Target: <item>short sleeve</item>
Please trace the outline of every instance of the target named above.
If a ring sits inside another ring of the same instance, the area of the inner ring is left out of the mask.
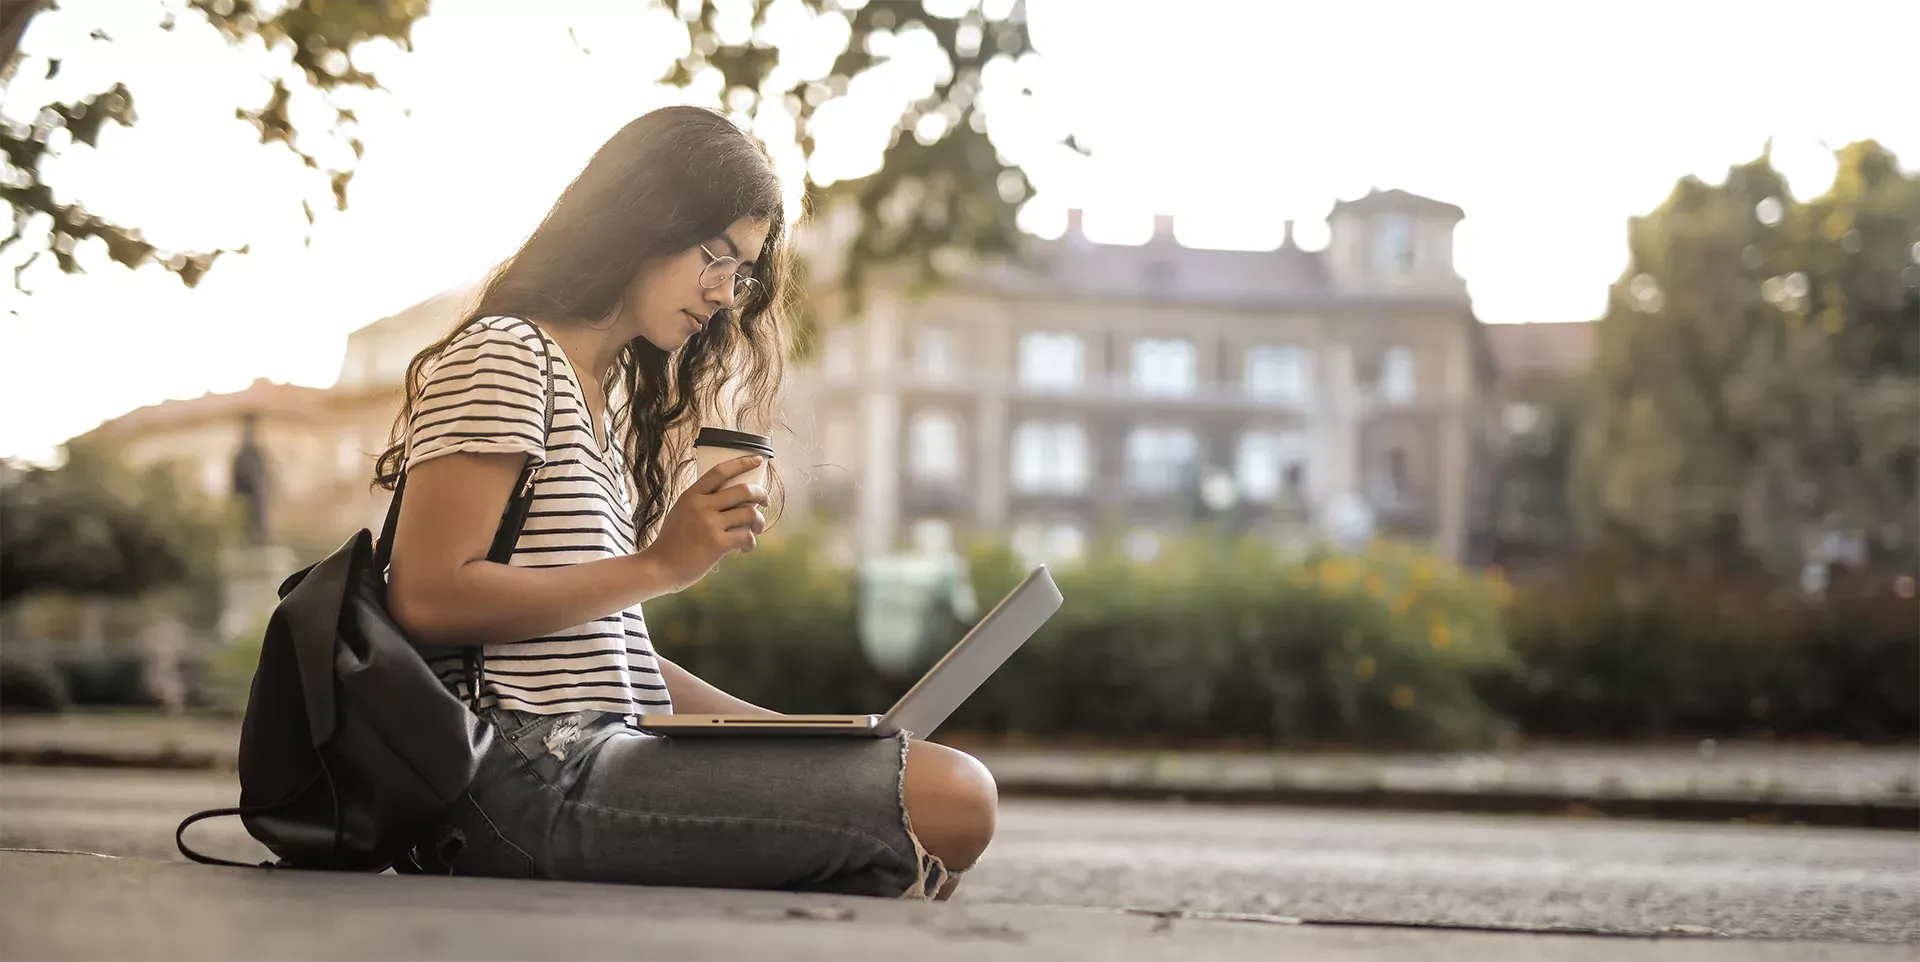
[[[454,340],[430,368],[409,426],[407,468],[450,453],[520,453],[540,464],[545,462],[546,379],[539,342],[542,336],[530,322],[488,318]]]

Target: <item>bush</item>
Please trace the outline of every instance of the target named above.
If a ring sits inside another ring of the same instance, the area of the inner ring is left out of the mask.
[[[1510,633],[1525,670],[1484,675],[1478,684],[1484,696],[1531,734],[1579,738],[1750,737],[1821,736],[1868,741],[1910,739],[1920,732],[1920,604],[1887,592],[1838,591],[1826,600],[1814,601],[1763,583],[1704,576],[1651,577],[1590,569],[1524,592],[1511,614]]]
[[[1363,557],[1288,562],[1269,547],[1196,541],[1175,545],[1155,564],[1136,564],[1110,551],[1055,574],[1069,603],[947,723],[950,730],[1173,741],[1238,739],[1446,746],[1483,744],[1502,727],[1467,681],[1472,672],[1508,664],[1492,585],[1405,549],[1383,548]],[[693,590],[649,605],[648,620],[661,652],[728,692],[772,708],[803,711],[874,711],[891,702],[914,677],[884,678],[869,668],[859,646],[853,580],[807,548],[815,539],[790,536],[764,542],[755,555],[731,558]],[[1004,545],[982,544],[969,551],[975,587],[983,603],[992,604],[1025,574]]]
[[[956,713],[942,732],[1001,733],[1139,744],[1215,743],[1461,748],[1482,746],[1514,728],[1529,735],[1603,740],[1820,735],[1870,741],[1911,740],[1920,730],[1920,612],[1911,598],[1843,592],[1818,605],[1757,584],[1594,571],[1520,591],[1400,545],[1380,544],[1361,555],[1288,558],[1263,545],[1201,539],[1173,544],[1152,564],[1136,564],[1111,549],[1056,571],[1066,606]],[[812,548],[825,540],[799,530],[763,541],[755,554],[730,557],[696,587],[646,606],[658,651],[726,691],[776,710],[795,712],[883,711],[927,666],[889,677],[870,666],[859,641],[855,579]],[[1003,543],[979,543],[968,550],[975,592],[989,606],[1016,584],[1025,571]],[[253,629],[216,657],[210,671],[229,705],[243,704],[261,633]]]
[[[686,591],[649,603],[644,612],[657,651],[696,675],[735,696],[775,710],[791,712],[867,712],[886,702],[894,686],[870,667],[859,645],[853,581],[809,547],[819,539],[790,535],[762,541],[754,554],[729,556],[708,577]]]
[[[66,677],[52,661],[40,653],[21,654],[15,651],[16,645],[0,650],[0,711],[17,712],[58,712],[70,707],[72,700]]]
[[[1152,564],[1138,564],[1110,551],[1055,575],[1069,603],[953,720],[956,727],[1047,735],[1091,735],[1178,741],[1233,739],[1267,742],[1328,742],[1438,746],[1484,744],[1501,726],[1466,682],[1470,671],[1508,662],[1493,589],[1482,581],[1405,549],[1384,547],[1361,557],[1289,561],[1267,546],[1248,541],[1229,546],[1201,539],[1176,544]],[[1011,580],[976,573],[983,596],[994,596]]]

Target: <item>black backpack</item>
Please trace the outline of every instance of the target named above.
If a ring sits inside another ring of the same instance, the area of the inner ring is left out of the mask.
[[[478,715],[483,649],[462,648],[472,699],[466,705],[442,683],[387,609],[385,576],[405,483],[403,474],[395,488],[377,544],[364,528],[328,557],[284,580],[265,635],[241,731],[238,758],[241,792],[238,807],[201,811],[180,822],[175,842],[185,857],[207,864],[243,865],[197,853],[183,841],[186,828],[201,819],[238,814],[249,833],[279,858],[263,866],[375,872],[441,870],[461,840],[438,827],[444,814],[469,786],[492,739],[492,727]],[[534,461],[521,474],[486,557],[495,563],[508,563],[531,506]],[[546,362],[545,436],[551,433],[553,410],[552,358],[543,335],[541,345]]]

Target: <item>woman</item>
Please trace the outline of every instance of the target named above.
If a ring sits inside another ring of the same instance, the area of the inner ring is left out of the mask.
[[[471,695],[457,646],[485,645],[479,704],[498,735],[478,777],[448,819],[464,840],[449,865],[455,873],[673,885],[809,890],[944,899],[992,838],[997,794],[985,767],[960,751],[909,739],[665,740],[630,726],[639,712],[772,713],[722,692],[653,650],[640,605],[697,583],[730,551],[751,551],[765,527],[766,488],[730,481],[760,463],[752,457],[721,464],[674,496],[693,430],[718,423],[765,432],[783,371],[782,299],[789,269],[782,191],[764,146],[715,112],[678,106],[640,116],[600,149],[516,254],[492,276],[465,322],[413,360],[392,445],[380,457],[377,484],[407,479],[389,574],[390,608],[460,698]],[[502,512],[529,457],[535,461],[532,509],[509,565],[484,560]],[[548,359],[552,360],[552,432],[544,432]]]

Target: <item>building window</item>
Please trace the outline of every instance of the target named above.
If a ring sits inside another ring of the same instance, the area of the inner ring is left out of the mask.
[[[1198,459],[1199,447],[1197,435],[1189,429],[1142,427],[1133,429],[1127,437],[1125,454],[1128,487],[1133,491],[1144,494],[1168,494],[1180,489],[1192,475]]]
[[[1197,369],[1196,350],[1193,342],[1182,339],[1144,339],[1134,342],[1132,350],[1132,383],[1136,391],[1145,394],[1164,396],[1185,396],[1193,394],[1197,385]]]
[[[1058,565],[1075,561],[1083,556],[1085,549],[1084,535],[1076,525],[1062,523],[1028,523],[1016,525],[1012,534],[1011,546],[1026,568],[1041,564]]]
[[[943,326],[929,325],[920,328],[917,332],[915,342],[914,369],[917,375],[935,381],[949,381],[955,379],[959,373],[954,348],[954,339],[951,330]]]
[[[1249,432],[1241,437],[1236,454],[1236,477],[1242,497],[1251,502],[1264,503],[1279,500],[1297,500],[1303,498],[1307,455],[1305,437],[1295,433],[1265,432]]]
[[[1256,399],[1294,405],[1305,405],[1311,402],[1314,391],[1312,353],[1305,348],[1267,345],[1250,348],[1246,360],[1245,385],[1248,395]]]
[[[914,479],[925,482],[957,482],[961,476],[961,443],[959,422],[952,414],[941,411],[922,411],[916,413],[909,422],[908,471]]]
[[[1020,384],[1028,389],[1065,390],[1081,387],[1085,380],[1085,348],[1081,337],[1072,334],[1037,332],[1023,335],[1019,343],[1018,374]]]
[[[1410,218],[1399,215],[1383,216],[1377,221],[1374,253],[1376,268],[1383,274],[1402,274],[1410,271],[1414,263],[1414,248],[1413,225]]]
[[[1028,422],[1020,425],[1013,434],[1012,483],[1017,490],[1030,494],[1078,494],[1087,488],[1089,473],[1088,447],[1085,432],[1079,425],[1065,422]]]
[[[827,374],[835,376],[850,376],[856,373],[858,367],[856,349],[856,330],[842,326],[827,331],[823,342],[822,365]]]
[[[1389,404],[1403,404],[1412,400],[1415,393],[1415,376],[1414,357],[1412,351],[1404,346],[1388,347],[1382,355],[1378,389],[1381,400]]]

